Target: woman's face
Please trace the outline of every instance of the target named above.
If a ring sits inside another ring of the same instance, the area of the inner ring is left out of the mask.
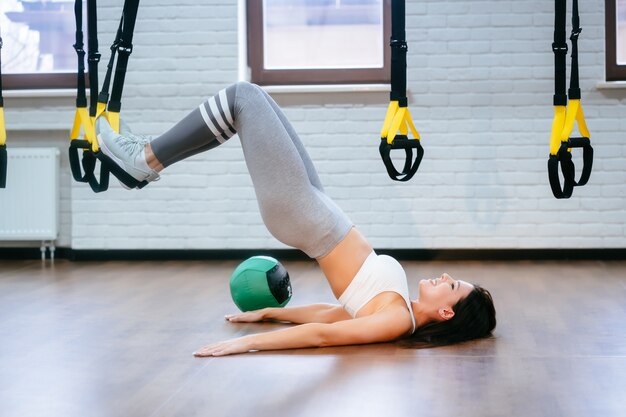
[[[474,288],[472,284],[459,280],[454,280],[448,273],[443,273],[440,277],[427,280],[425,279],[419,281],[419,302],[422,306],[434,312],[436,311],[443,319],[450,318],[454,315],[447,317],[452,310],[452,307],[457,304],[460,300],[468,296]]]

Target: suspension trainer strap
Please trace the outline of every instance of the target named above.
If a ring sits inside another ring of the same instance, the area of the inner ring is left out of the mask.
[[[110,84],[118,47],[122,36],[123,20],[123,16],[122,14],[115,39],[110,48],[110,57],[107,66],[105,77],[102,88],[98,96],[98,104],[97,117],[106,113],[106,110],[109,99]]]
[[[579,85],[578,51],[578,38],[582,30],[580,26],[580,20],[578,10],[578,0],[573,0],[572,21],[572,30],[570,40],[572,46],[571,59],[571,64],[570,87],[568,91],[569,99],[581,100],[581,93]]]
[[[87,17],[88,39],[88,65],[90,88],[90,104],[89,113],[91,118],[95,120],[97,108],[98,88],[99,84],[98,77],[98,68],[101,57],[99,50],[97,22],[97,7],[96,0],[87,0]]]
[[[132,42],[137,13],[140,0],[125,0],[123,11],[114,41],[111,46],[111,54],[102,88],[98,94],[96,118],[104,116],[115,131],[119,133],[120,125],[121,100],[128,62],[133,47]],[[100,162],[121,182],[128,188],[142,188],[148,185],[147,181],[138,181],[121,168],[110,158],[102,152],[93,152]],[[113,84],[109,100],[109,89],[112,78]],[[115,75],[112,74],[115,65]]]
[[[106,117],[113,128],[119,132],[119,114],[123,84],[129,56],[132,51],[132,40],[139,0],[126,0],[115,39],[111,47],[111,56],[109,60],[102,90],[98,93],[98,66],[101,56],[98,50],[97,17],[97,0],[87,0],[88,53],[87,51],[90,88],[90,109],[87,108],[84,59],[85,55],[82,25],[82,0],[75,0],[75,15],[77,28],[75,47],[78,57],[77,107],[74,124],[70,134],[70,163],[74,178],[81,182],[88,182],[94,192],[101,192],[108,189],[110,172],[129,188],[143,188],[148,182],[138,181],[122,169],[99,149],[95,128],[96,119],[102,116]],[[109,89],[115,63],[116,65],[111,101],[109,103]],[[94,174],[97,160],[101,162],[99,180]],[[83,149],[83,160],[78,160],[78,149]],[[78,139],[82,128],[85,139]],[[81,173],[81,162],[85,173]]]
[[[89,161],[95,167],[98,154],[101,153],[99,147],[95,131],[95,122],[97,118],[98,100],[98,89],[99,85],[98,70],[100,59],[97,21],[97,0],[87,0],[88,57],[89,78],[90,86],[90,96],[89,119],[91,123],[91,129],[93,133],[93,140],[91,143],[91,152],[89,152]],[[106,164],[101,162],[99,178],[93,175],[89,178],[89,184],[93,191],[97,193],[108,190],[110,174],[110,167]]]
[[[550,154],[548,162],[548,173],[550,185],[554,196],[559,199],[571,197],[574,187],[585,185],[590,177],[593,159],[593,153],[581,103],[581,92],[579,84],[578,59],[578,38],[581,32],[577,0],[573,0],[571,43],[572,47],[572,55],[569,97],[566,93],[566,57],[568,50],[566,39],[566,0],[555,0],[555,23],[554,40],[552,47],[555,57],[555,92],[553,100],[555,114],[553,120],[550,141]],[[581,148],[583,152],[583,167],[581,176],[579,180],[575,180],[575,168],[571,153],[572,148]],[[582,137],[569,138],[576,122]],[[563,185],[561,186],[559,175],[559,170],[563,177]]]
[[[568,46],[566,42],[566,0],[555,0],[555,28],[554,30],[552,48],[554,55],[555,71],[554,75],[555,85],[555,93],[553,97],[553,104],[555,113],[553,121],[550,142],[550,154],[548,162],[548,170],[550,185],[554,195],[557,198],[569,198],[573,191],[573,179],[574,167],[571,159],[571,155],[562,155],[559,158],[560,140],[561,134],[565,121],[567,101],[566,86],[566,58],[568,50]],[[564,181],[563,188],[560,184],[559,171],[559,163],[561,165]]]
[[[99,151],[95,131],[95,114],[91,114],[87,107],[85,72],[85,57],[83,27],[83,13],[82,0],[75,0],[76,40],[74,47],[77,53],[78,60],[76,109],[73,126],[70,133],[69,160],[73,178],[78,182],[88,183],[94,192],[101,192],[108,189],[109,177],[109,172],[105,166],[101,165],[99,179],[95,177],[96,159],[95,152]],[[97,79],[99,55],[97,49],[97,34],[92,32],[96,21],[95,6],[95,0],[93,0],[93,4],[88,4],[88,41],[89,47],[88,58],[92,111],[96,109],[93,99],[97,92]],[[78,151],[82,149],[82,159],[79,159]],[[84,139],[78,139],[82,130]]]
[[[1,56],[1,52],[3,44],[2,38],[0,33],[0,188],[6,188],[7,168],[8,160],[6,148],[6,132],[4,114],[4,104],[2,90]]]
[[[572,19],[572,31],[570,36],[570,40],[572,45],[570,86],[568,92],[569,97],[568,114],[572,120],[570,121],[566,119],[566,124],[562,133],[562,137],[568,137],[570,148],[582,148],[583,152],[583,168],[580,179],[574,182],[574,186],[583,186],[589,181],[593,163],[593,149],[590,143],[590,135],[585,120],[581,102],[581,92],[579,84],[578,43],[578,39],[581,32],[580,21],[578,9],[578,0],[573,0]],[[574,138],[569,138],[574,121],[576,121],[582,137]]]
[[[566,83],[566,57],[568,50],[568,46],[566,42],[566,0],[555,0],[555,21],[554,40],[552,45],[552,49],[554,53],[555,63],[555,93],[553,97],[553,106],[567,106]]]
[[[132,52],[133,47],[132,43],[138,8],[139,4],[139,0],[125,0],[121,25],[122,29],[120,38],[117,47],[117,61],[110,100],[108,104],[109,120],[113,129],[119,132],[119,115],[121,108],[121,100],[125,78],[129,57]]]
[[[413,123],[408,107],[408,100],[406,96],[406,61],[407,47],[405,31],[405,0],[392,0],[392,33],[390,42],[391,52],[391,85],[390,102],[381,133],[381,140],[379,148],[379,152],[391,179],[404,182],[410,180],[417,171],[424,152],[420,142],[420,137]],[[392,149],[405,149],[405,163],[401,172],[396,169],[391,158]],[[416,139],[408,139],[409,129]],[[415,150],[415,160],[413,160],[413,150]]]
[[[405,0],[392,0],[392,30],[390,42],[391,52],[391,86],[390,101],[398,101],[400,107],[407,107],[406,86],[406,57],[408,50],[405,31]]]

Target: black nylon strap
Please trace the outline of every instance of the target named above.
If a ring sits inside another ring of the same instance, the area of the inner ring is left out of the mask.
[[[87,24],[88,32],[88,65],[90,85],[90,106],[89,113],[91,117],[95,117],[97,108],[98,82],[98,66],[101,56],[98,50],[97,11],[96,4],[96,0],[87,0],[87,16],[88,20]]]
[[[405,136],[396,136],[392,144],[388,144],[386,139],[382,138],[379,147],[379,152],[382,158],[390,178],[396,181],[404,182],[410,180],[417,171],[424,155],[424,151],[419,140],[410,140]],[[403,169],[399,172],[395,167],[391,158],[391,150],[396,149],[405,149],[405,163]],[[416,151],[415,160],[413,160],[413,148]]]
[[[77,92],[76,107],[87,107],[85,75],[85,68],[84,59],[85,55],[84,44],[84,37],[82,27],[83,24],[82,19],[82,0],[75,0],[74,10],[75,14],[76,29],[75,36],[76,41],[73,46],[77,54],[78,60],[77,83]]]
[[[406,56],[408,49],[406,42],[405,25],[405,0],[392,0],[392,32],[390,41],[391,53],[391,87],[390,100],[399,102],[399,107],[407,107],[406,86]]]
[[[78,182],[88,183],[94,174],[95,166],[95,159],[89,157],[93,157],[91,150],[91,144],[86,140],[77,140],[70,140],[69,155],[69,161],[73,179]],[[82,162],[79,157],[79,150],[83,150],[83,155]]]
[[[146,186],[149,183],[146,181],[139,181],[134,178],[120,167],[110,158],[101,151],[100,151],[94,155],[100,160],[102,169],[106,166],[107,172],[107,184],[108,182],[108,172],[110,172],[121,182],[125,185],[130,188],[138,188],[140,189]],[[95,190],[95,188],[94,191],[99,192]]]
[[[550,185],[554,196],[558,199],[562,199],[571,197],[575,185],[573,180],[574,176],[574,165],[572,161],[571,155],[568,151],[565,155],[550,155],[548,162],[548,172]],[[561,187],[559,175],[559,163],[561,166],[561,170],[564,180],[562,189]]]
[[[89,181],[88,181],[91,188],[95,193],[99,193],[108,190],[110,174],[110,170],[108,164],[100,162],[100,175],[97,179],[95,175],[92,175]],[[93,152],[89,152],[89,159],[93,158],[93,163],[95,168],[96,161],[96,157]],[[102,153],[101,151],[97,153]]]
[[[578,0],[573,0],[572,19],[572,30],[570,38],[572,47],[571,58],[571,66],[570,87],[568,93],[570,99],[581,99],[581,91],[579,85],[578,51],[578,37],[582,30],[580,26],[580,21],[578,11]]]
[[[579,137],[571,138],[566,142],[562,143],[557,155],[550,155],[548,162],[548,170],[550,185],[554,196],[559,199],[571,197],[575,186],[583,186],[589,181],[593,163],[593,150],[589,138]],[[583,152],[583,169],[579,180],[575,181],[575,168],[569,148],[582,148]],[[558,165],[561,164],[561,172],[563,176],[563,185],[561,188]]]
[[[567,106],[566,83],[566,57],[568,50],[566,39],[566,0],[555,0],[555,19],[554,40],[552,45],[555,61],[555,93],[553,97],[553,104],[556,106]]]
[[[124,18],[122,14],[118,28],[115,39],[110,48],[110,52],[111,51],[106,73],[102,88],[98,97],[98,101],[104,104],[108,104],[109,98],[110,83],[112,76],[116,54],[117,54],[117,50],[121,40],[122,35],[123,21]]]
[[[574,181],[574,186],[581,186],[585,185],[588,181],[592,170],[593,160],[593,156],[594,152],[590,142],[590,139],[585,137],[578,137],[574,138],[569,138],[568,145],[561,145],[561,148],[582,148],[583,152],[583,168],[580,179],[578,181]],[[576,175],[571,175],[574,177]]]
[[[6,188],[7,170],[8,157],[7,154],[6,145],[0,145],[0,188]]]
[[[132,52],[133,45],[132,44],[133,35],[137,14],[139,4],[139,0],[125,0],[123,11],[122,35],[117,50],[118,54],[117,61],[109,105],[109,110],[115,112],[120,112],[121,108],[121,100],[129,56]]]

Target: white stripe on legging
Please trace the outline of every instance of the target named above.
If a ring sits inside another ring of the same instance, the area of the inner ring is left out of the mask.
[[[225,139],[222,137],[221,133],[215,126],[211,120],[206,110],[204,103],[201,103],[199,107],[202,117],[205,122],[207,126],[215,136],[217,140],[221,143],[224,143]]]
[[[223,111],[226,117],[229,124],[234,127],[234,119],[230,111],[228,100],[225,89],[222,89],[219,93],[220,103]]]
[[[227,139],[231,136],[228,136],[229,132],[229,127],[224,121],[220,113],[214,96],[208,100],[210,109],[212,114],[224,133],[224,138]]]

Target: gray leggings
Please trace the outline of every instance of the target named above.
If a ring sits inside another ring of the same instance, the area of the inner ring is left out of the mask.
[[[245,160],[253,183],[262,218],[270,233],[277,239],[287,245],[300,249],[313,259],[325,256],[348,234],[353,224],[341,209],[325,194],[314,166],[307,152],[295,131],[274,100],[258,86],[245,82],[239,82],[223,90],[203,103],[167,132],[151,141],[152,150],[159,161],[165,167],[191,156],[216,147],[237,133],[240,138]]]

